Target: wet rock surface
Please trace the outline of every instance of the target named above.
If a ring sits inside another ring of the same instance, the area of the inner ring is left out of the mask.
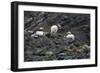
[[[39,12],[25,11],[24,14],[24,61],[40,61],[57,60],[61,60],[78,59],[86,59],[90,58],[90,15],[88,14],[82,14],[66,13],[61,13],[45,12]],[[50,32],[50,27],[53,25],[59,24],[58,23],[63,27],[53,36],[47,35],[35,38],[30,36],[35,33],[40,27],[44,27],[44,32]],[[69,44],[65,37],[63,36],[66,36],[68,31],[71,31],[75,36],[75,41]],[[31,33],[27,31],[32,31],[32,33]]]

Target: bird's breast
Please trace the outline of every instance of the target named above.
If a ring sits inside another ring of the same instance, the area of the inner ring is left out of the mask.
[[[43,36],[44,34],[44,32],[42,31],[38,31],[37,30],[36,35]]]
[[[51,27],[51,32],[57,32],[58,28],[55,24],[54,26]]]

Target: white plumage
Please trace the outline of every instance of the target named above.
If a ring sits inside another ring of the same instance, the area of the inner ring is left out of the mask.
[[[31,35],[33,37],[44,36],[44,32],[43,29],[45,28],[41,27],[40,28],[40,29],[35,32],[35,33]]]
[[[42,31],[36,31],[33,35],[32,33],[32,37],[43,36],[44,34],[44,32]]]
[[[73,35],[71,32],[68,32],[68,35],[66,37],[68,42],[73,42],[75,39],[74,33]]]
[[[35,34],[39,36],[43,36],[44,34],[44,32],[42,31],[36,31],[36,33]]]
[[[53,25],[52,27],[51,25],[51,34],[53,34],[57,33],[58,29],[58,26],[57,25]]]

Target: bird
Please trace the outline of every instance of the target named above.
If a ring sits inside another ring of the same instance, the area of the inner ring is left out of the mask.
[[[75,35],[73,34],[69,31],[68,33],[67,31],[67,36],[66,37],[68,42],[71,43],[75,40]]]
[[[43,32],[44,28],[42,27],[40,27],[39,30],[38,30],[30,36],[35,37],[44,36],[44,30]]]
[[[61,29],[61,25],[59,24],[55,25],[52,25],[50,29],[50,33],[52,34],[56,34],[59,28],[60,29]]]

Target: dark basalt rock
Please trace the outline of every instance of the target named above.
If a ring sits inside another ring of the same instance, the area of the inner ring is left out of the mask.
[[[86,45],[90,45],[90,15],[88,14],[83,14],[67,13],[61,13],[45,12],[39,12],[25,11],[24,14],[24,52],[24,61],[41,61],[56,60],[60,60],[77,59],[86,59],[90,58],[90,47]],[[48,32],[45,35],[45,36],[35,38],[30,36],[32,35],[32,34],[40,28],[40,27],[44,27],[44,32]],[[59,23],[62,27],[55,35],[51,36],[50,31],[50,27],[53,25],[55,25]],[[66,36],[68,31],[71,31],[75,36],[75,41],[69,44],[67,40],[64,36]],[[80,46],[84,46],[84,44],[86,44],[84,49],[83,51],[77,52],[79,50],[74,51],[74,50],[75,47],[79,48]],[[47,51],[52,51],[53,53],[53,55],[51,56],[46,56],[46,52],[49,52]],[[33,33],[29,33],[28,31],[33,31]],[[67,48],[66,51],[63,49]]]

